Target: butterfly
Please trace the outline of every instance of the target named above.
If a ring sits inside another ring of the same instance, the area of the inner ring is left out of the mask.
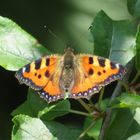
[[[39,95],[49,103],[64,98],[85,98],[90,99],[91,96],[95,93],[99,92],[102,87],[110,83],[115,80],[122,79],[125,73],[125,69],[121,64],[113,62],[108,59],[98,56],[96,56],[88,54],[74,54],[74,50],[70,48],[66,48],[64,55],[60,55],[56,54],[56,55],[45,56],[31,63],[26,65],[17,71],[15,76],[20,81],[18,82],[23,83],[27,85],[31,88],[35,90]]]

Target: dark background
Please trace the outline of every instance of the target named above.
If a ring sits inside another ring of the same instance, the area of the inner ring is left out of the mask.
[[[95,15],[99,10],[103,9],[109,16],[115,20],[132,18],[127,11],[126,4],[126,0],[113,0],[115,1],[107,0],[86,0],[88,1],[82,0],[42,0],[38,1],[32,0],[0,0],[0,15],[11,19],[14,21],[25,30],[35,37],[42,44],[49,50],[56,53],[63,53],[63,51],[66,46],[66,44],[70,42],[76,51],[78,52],[91,53],[93,44],[90,41],[88,28],[89,28],[92,22]],[[11,118],[12,118],[10,114],[12,111],[26,100],[27,87],[23,85],[19,85],[17,81],[14,76],[14,72],[7,71],[0,67],[0,96],[1,94],[0,101],[0,140],[6,140],[10,139],[11,131],[12,127]]]

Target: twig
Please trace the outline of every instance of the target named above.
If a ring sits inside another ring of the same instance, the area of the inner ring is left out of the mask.
[[[130,84],[133,84],[135,81],[136,83],[136,81],[140,75],[140,71],[138,71],[134,78],[131,82]]]
[[[89,107],[82,99],[78,99],[78,101],[90,114],[91,111]]]
[[[103,87],[100,93],[98,104],[98,105],[99,110],[101,106],[101,102],[103,98],[104,90],[106,88]]]
[[[106,118],[105,116],[104,122],[102,126],[99,138],[99,140],[104,140],[105,134],[107,129],[109,125],[109,122],[111,118],[111,116],[113,109],[109,108],[108,110],[107,108],[106,114]],[[127,72],[123,79],[121,80],[125,83],[128,83],[128,80],[130,75],[132,71],[133,65],[134,63],[132,59],[127,65],[128,66],[126,66],[128,71]],[[118,83],[111,97],[109,104],[111,104],[111,103],[115,98],[116,97],[121,93],[122,89],[122,84],[120,83]]]
[[[94,128],[92,127],[96,124],[97,120],[98,119],[95,119],[84,132],[83,131],[77,139],[78,140],[79,140],[92,128]]]
[[[81,111],[75,110],[70,109],[69,112],[72,113],[80,115],[89,116],[91,115],[88,113],[86,113]]]

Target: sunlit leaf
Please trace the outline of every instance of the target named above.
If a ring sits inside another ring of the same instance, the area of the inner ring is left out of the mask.
[[[127,140],[139,140],[140,138],[140,132],[138,133],[137,133],[129,137]]]
[[[131,14],[136,17],[140,17],[140,0],[127,0],[127,4],[128,10],[130,13]]]
[[[134,118],[140,126],[140,108],[138,108],[140,107],[136,108]]]
[[[135,55],[134,51],[135,47],[135,38],[136,28],[135,24],[131,21],[126,20],[116,21],[113,20],[109,17],[102,11],[100,11],[95,17],[92,24],[91,28],[91,33],[93,37],[94,49],[94,53],[97,55],[109,58],[114,61],[116,61],[124,65],[130,61],[134,56]]]
[[[125,108],[135,108],[140,107],[140,96],[138,95],[137,95],[130,93],[123,93],[123,94],[115,99],[114,102],[113,101],[111,105],[112,107]]]
[[[52,134],[46,126],[40,119],[36,118],[32,118],[28,116],[24,115],[19,115],[13,118],[15,119],[13,119],[14,125],[12,135],[12,140],[58,140],[57,138],[52,135]]]
[[[24,65],[40,57],[44,54],[48,54],[48,51],[40,44],[39,44],[37,40],[22,29],[15,23],[9,19],[0,16],[0,65],[6,69],[9,70],[16,70],[23,66]]]

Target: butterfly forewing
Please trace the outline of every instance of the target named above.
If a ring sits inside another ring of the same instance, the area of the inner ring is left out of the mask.
[[[72,94],[69,96],[72,98],[78,98],[83,97],[88,98],[93,94],[97,92],[101,89],[101,87],[106,85],[118,79],[121,79],[125,73],[125,68],[121,65],[117,63],[113,62],[108,59],[103,58],[101,57],[89,55],[77,55],[77,59],[80,64],[80,68],[83,72],[85,76],[84,77],[84,81],[81,82],[77,84],[73,87]]]
[[[26,65],[22,68],[16,73],[16,76],[20,82],[20,83],[24,83],[32,88],[36,90],[40,90],[41,89],[46,85],[49,80],[51,76],[54,72],[55,71],[58,59],[58,57],[56,56],[49,56],[51,57],[45,56],[47,57],[42,57],[42,58],[35,61],[31,63]]]

